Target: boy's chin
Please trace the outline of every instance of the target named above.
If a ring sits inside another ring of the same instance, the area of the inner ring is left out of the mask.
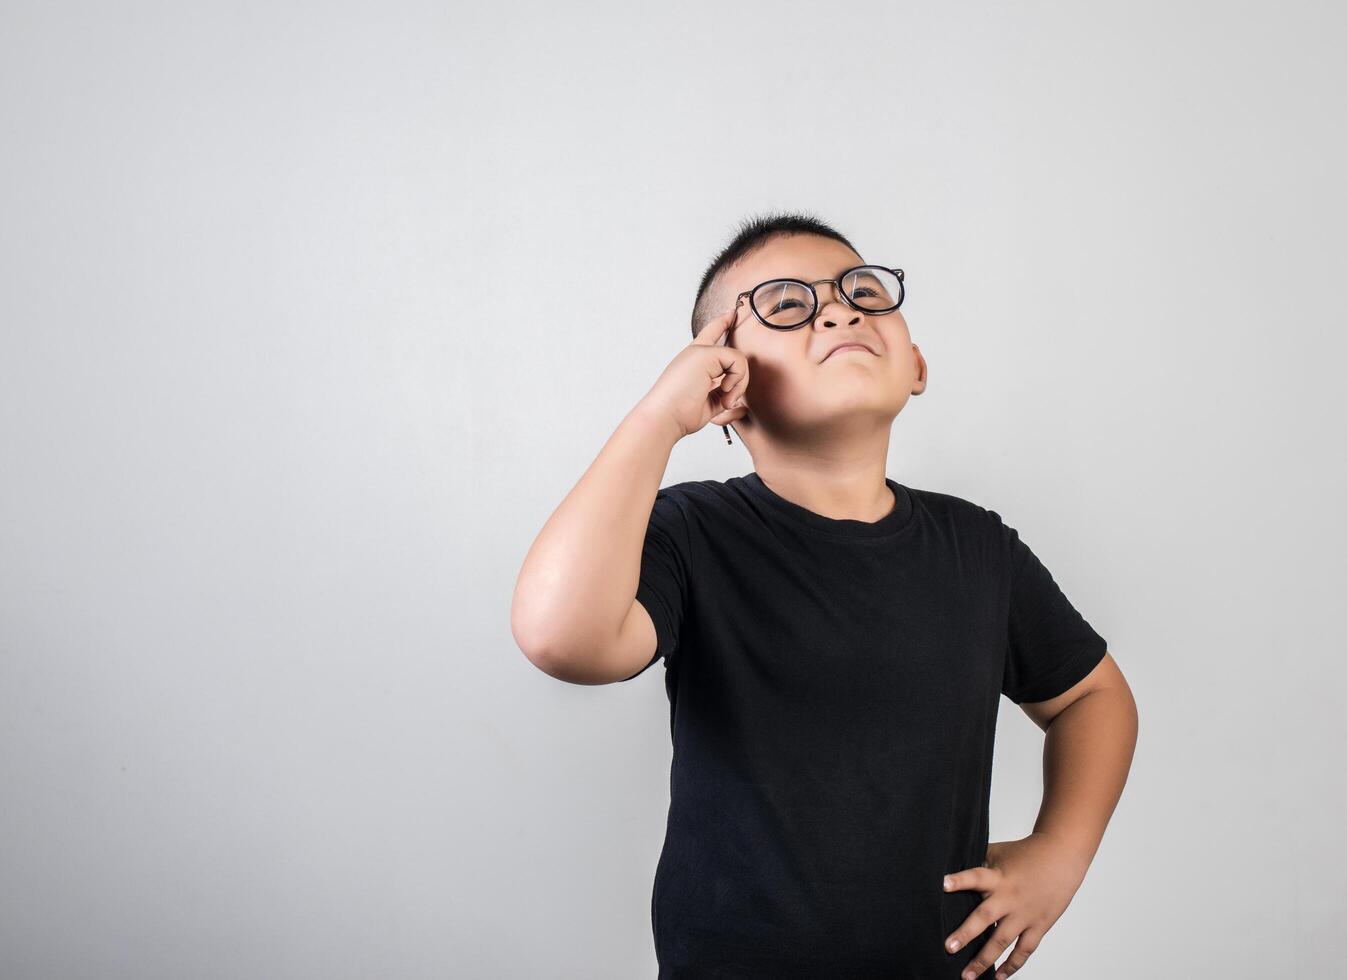
[[[882,400],[877,398],[873,400],[855,400],[821,409],[815,414],[805,417],[798,417],[793,420],[795,427],[805,430],[813,429],[826,430],[843,427],[850,423],[859,423],[872,424],[886,419],[892,421],[900,413],[902,406],[886,403]]]

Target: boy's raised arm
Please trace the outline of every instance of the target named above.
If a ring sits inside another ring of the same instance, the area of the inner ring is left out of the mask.
[[[547,520],[527,553],[516,582],[511,609],[511,630],[517,644],[532,663],[558,679],[584,684],[610,683],[631,676],[649,662],[655,651],[655,632],[648,615],[636,611],[641,558],[651,511],[672,450],[680,438],[711,423],[726,424],[743,416],[747,409],[735,405],[748,385],[747,359],[736,349],[717,344],[733,323],[735,309],[709,323],[692,343],[673,359],[651,389],[624,418],[588,469]]]

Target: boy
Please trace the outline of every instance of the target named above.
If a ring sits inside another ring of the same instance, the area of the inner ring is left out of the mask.
[[[998,956],[1015,944],[996,977],[1019,970],[1078,889],[1125,783],[1137,731],[1136,704],[1103,639],[1070,604],[1045,567],[999,514],[958,497],[904,486],[885,476],[891,425],[908,398],[926,390],[927,366],[899,310],[905,286],[901,270],[866,262],[840,233],[810,216],[787,214],[749,220],[705,272],[694,308],[692,339],[628,415],[543,528],[522,567],[510,615],[515,639],[532,662],[553,677],[582,685],[631,680],[663,656],[674,749],[667,828],[650,907],[660,978],[845,978],[871,980],[990,977]],[[994,729],[1002,693],[1045,731],[1045,798],[1032,834],[1018,840],[987,842]],[[708,424],[734,424],[755,466],[743,477],[659,487],[673,444]]]

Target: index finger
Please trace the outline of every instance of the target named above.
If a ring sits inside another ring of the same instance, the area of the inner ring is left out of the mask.
[[[710,321],[694,339],[692,343],[708,346],[715,346],[720,340],[734,326],[734,322],[737,317],[738,305],[723,314]]]
[[[949,886],[944,890],[953,891],[975,889],[979,891],[990,891],[996,884],[1000,874],[999,870],[983,865],[947,874],[943,877],[949,882]]]

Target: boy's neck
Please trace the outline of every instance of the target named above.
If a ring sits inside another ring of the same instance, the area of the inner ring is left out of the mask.
[[[778,496],[822,516],[839,520],[849,519],[872,523],[887,516],[896,504],[893,493],[886,484],[886,456],[876,458],[841,460],[806,457],[776,458],[768,462],[755,460],[754,470],[765,485]]]

